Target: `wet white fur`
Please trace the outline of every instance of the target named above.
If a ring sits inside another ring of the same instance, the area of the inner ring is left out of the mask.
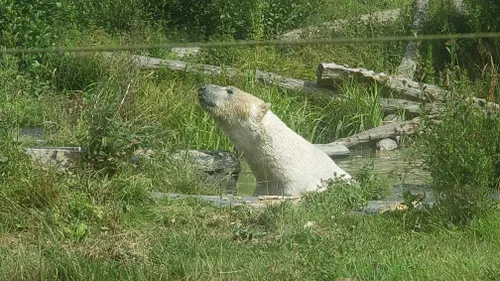
[[[269,109],[270,105],[247,93],[238,90],[238,95],[236,99],[231,99],[216,103],[218,107],[225,106],[224,115],[230,114],[226,103],[231,102],[241,103],[246,102],[252,102],[244,107],[250,112],[243,118],[236,116],[226,116],[222,119],[215,118],[217,125],[228,138],[238,151],[243,152],[243,157],[250,167],[257,181],[254,195],[274,195],[297,196],[309,191],[324,191],[323,180],[331,179],[336,176],[340,176],[349,181],[352,177],[339,167],[328,155],[292,130]]]

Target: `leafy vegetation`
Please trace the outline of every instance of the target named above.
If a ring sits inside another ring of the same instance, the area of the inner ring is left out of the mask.
[[[422,137],[420,150],[424,164],[431,174],[433,189],[439,194],[442,207],[443,217],[455,223],[461,223],[468,222],[474,217],[491,210],[495,203],[489,198],[492,188],[498,189],[500,185],[499,155],[500,131],[500,114],[489,110],[485,112],[474,104],[468,88],[462,85],[458,85],[445,100],[445,110],[440,116],[440,123],[430,123],[425,127],[429,132]]]
[[[398,67],[406,42],[283,47],[208,48],[185,60],[241,69],[245,75],[233,78],[177,73],[164,69],[144,72],[131,65],[125,56],[112,59],[98,53],[33,54],[5,55],[0,56],[0,258],[0,280],[199,280],[336,280],[344,277],[359,280],[415,279],[420,280],[498,280],[499,216],[495,203],[485,198],[500,182],[500,122],[498,114],[486,114],[466,101],[473,95],[499,102],[500,92],[496,83],[500,55],[497,40],[423,41],[417,79],[451,89],[438,125],[427,121],[421,135],[414,139],[413,155],[431,175],[431,185],[442,200],[434,209],[412,207],[417,197],[405,195],[409,210],[369,216],[354,213],[369,200],[385,198],[394,179],[381,177],[371,164],[354,173],[359,185],[349,187],[340,182],[329,182],[329,190],[320,194],[306,194],[298,205],[289,202],[267,207],[259,212],[244,206],[220,208],[199,200],[155,200],[148,195],[152,191],[213,195],[215,188],[199,184],[190,168],[170,162],[167,156],[172,149],[233,149],[227,139],[215,128],[213,121],[199,108],[196,91],[202,83],[231,84],[273,103],[273,111],[288,125],[311,142],[324,143],[380,125],[384,116],[378,102],[383,89],[349,80],[339,88],[343,101],[304,95],[255,82],[253,70],[258,69],[312,81],[319,62],[332,61],[390,73]],[[390,26],[362,25],[351,19],[342,30],[324,32],[324,37],[365,37],[410,34],[411,0],[364,1],[298,0],[207,1],[143,0],[33,1],[1,0],[0,5],[1,48],[146,44],[174,41],[268,39],[295,28],[386,9],[401,8],[401,18]],[[451,9],[447,1],[432,1],[426,33],[499,31],[498,4],[493,1],[466,1],[467,17]],[[15,139],[18,127],[43,127],[47,146],[82,146],[89,152],[81,168],[64,172],[29,160],[22,147],[37,145],[31,141]],[[153,148],[154,156],[138,163],[130,161],[135,150]],[[135,52],[168,59],[176,57],[170,50],[148,50]],[[243,188],[242,196],[251,192]]]

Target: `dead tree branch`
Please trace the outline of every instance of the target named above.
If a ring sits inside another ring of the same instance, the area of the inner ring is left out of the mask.
[[[317,74],[317,84],[323,86],[335,86],[337,82],[350,78],[356,78],[360,81],[365,82],[370,82],[374,81],[393,90],[401,96],[410,100],[419,101],[433,101],[442,99],[444,90],[434,85],[419,83],[407,78],[388,75],[384,73],[376,73],[373,71],[363,68],[351,68],[346,65],[338,65],[334,63],[322,63],[318,65]]]
[[[360,16],[347,19],[339,19],[332,22],[328,22],[317,25],[293,30],[279,36],[278,39],[288,41],[297,40],[306,35],[309,37],[320,36],[324,36],[325,32],[338,32],[353,26],[348,23],[355,21],[358,25],[370,25],[377,24],[381,25],[386,24],[391,24],[395,22],[399,17],[401,13],[401,9],[394,9],[392,10],[378,11],[373,13],[361,15]]]
[[[418,62],[419,52],[418,47],[420,43],[419,41],[410,41],[407,46],[403,57],[397,71],[397,75],[406,78],[413,79],[417,66]],[[411,27],[412,32],[416,34],[420,33],[423,27],[427,20],[428,0],[415,0],[415,12],[413,17],[413,21]]]
[[[214,75],[219,76],[223,75],[227,77],[232,78],[243,75],[242,71],[231,67],[221,67],[204,64],[189,63],[173,60],[169,60],[139,55],[131,55],[131,62],[142,69],[149,69],[156,70],[164,67],[171,70],[176,71],[193,72],[208,75]],[[270,72],[255,70],[255,76],[256,80],[266,84],[273,84],[283,89],[297,91],[301,91],[307,94],[326,94],[330,96],[334,96],[333,91],[319,86],[312,82],[279,75]],[[107,56],[112,56],[115,54],[109,53],[103,53]]]
[[[399,121],[387,124],[374,128],[364,131],[349,137],[339,139],[331,143],[334,144],[338,144],[342,145],[351,149],[352,148],[365,144],[387,138],[397,137],[396,136],[412,135],[418,132],[420,125],[418,118],[410,121]]]

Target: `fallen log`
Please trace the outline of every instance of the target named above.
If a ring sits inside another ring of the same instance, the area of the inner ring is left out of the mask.
[[[392,114],[402,111],[407,115],[413,117],[420,116],[423,114],[432,114],[438,112],[439,108],[441,108],[441,104],[437,103],[428,103],[422,106],[422,102],[411,101],[403,99],[395,99],[397,98],[391,99],[381,98],[379,103],[385,115]]]
[[[131,55],[131,62],[142,69],[146,69],[155,70],[164,67],[174,71],[180,71],[200,73],[207,75],[225,76],[233,78],[243,74],[239,69],[228,67],[220,67],[212,65],[189,63],[173,60],[169,60],[139,55]],[[312,82],[279,75],[270,72],[255,70],[255,79],[263,83],[275,85],[282,89],[296,91],[301,91],[306,94],[313,95],[321,95],[325,97],[333,98],[339,96],[333,89],[329,89],[326,85],[331,85],[330,78],[326,78],[316,84]],[[383,73],[377,74],[372,71],[361,69],[348,68],[347,66],[339,66],[333,63],[321,64],[330,67],[324,72],[327,77],[331,74],[334,76],[356,75],[358,71],[365,78],[379,79],[382,83],[386,80],[391,77]],[[404,110],[412,116],[420,115],[420,111],[416,109],[418,103],[410,101],[398,100],[391,102],[387,99],[381,99],[380,103],[382,110],[388,114],[393,113],[397,110]],[[441,89],[432,85],[427,85],[426,88],[432,93],[440,93]],[[394,84],[400,84],[405,85],[408,79],[395,79]],[[416,82],[409,80],[410,88],[415,86]],[[116,54],[104,52],[104,56],[113,56]],[[416,90],[409,90],[416,95],[418,94]],[[340,78],[334,77],[332,83]],[[404,91],[404,85],[399,87]],[[340,67],[338,71],[334,66]]]
[[[180,194],[157,192],[150,192],[149,195],[153,200],[184,200],[188,198],[192,198],[213,204],[218,207],[232,207],[245,206],[256,211],[263,211],[267,206],[279,204],[286,201],[290,202],[294,207],[302,203],[301,196],[224,196]],[[434,195],[428,184],[401,184],[392,186],[390,194],[383,198],[368,201],[365,205],[357,209],[350,211],[350,214],[369,215],[378,214],[390,211],[401,211],[407,208],[404,202],[403,192],[405,191],[415,195],[421,195],[421,200],[412,202],[416,208],[423,208],[422,203],[427,204],[431,207],[434,205]],[[499,200],[500,196],[498,192],[492,192],[489,196],[494,199]]]
[[[418,64],[417,60],[419,56],[419,52],[418,47],[421,41],[410,41],[407,46],[404,54],[400,64],[397,71],[397,75],[411,79],[413,79]],[[413,17],[413,21],[411,26],[411,30],[416,34],[420,33],[423,27],[427,20],[428,0],[415,0],[415,12]]]
[[[224,192],[228,194],[237,194],[237,183],[241,170],[241,165],[239,160],[233,152],[217,150],[212,151],[202,150],[178,150],[170,153],[168,165],[182,167],[187,164],[191,164],[194,171],[202,184],[213,188],[214,192]],[[51,166],[63,171],[68,171],[79,168],[85,160],[86,150],[80,147],[25,147],[24,150],[26,155],[38,164]],[[134,152],[130,162],[135,164],[153,157],[155,153],[150,149],[142,149]]]
[[[447,91],[435,85],[420,83],[404,77],[398,76],[393,76],[383,73],[379,73],[363,68],[352,68],[345,65],[340,65],[333,63],[322,63],[318,66],[317,73],[317,84],[326,87],[336,87],[338,83],[346,79],[357,78],[357,81],[366,83],[375,82],[394,91],[399,95],[413,101],[435,102],[435,105],[430,106],[434,110],[438,109],[442,106],[438,103],[443,101]],[[484,111],[488,110],[496,112],[500,111],[500,105],[492,102],[489,102],[482,98],[472,97],[473,102]],[[407,103],[408,107],[413,108],[417,103]]]
[[[463,16],[468,16],[469,14],[467,7],[463,0],[451,0],[451,5],[455,12]]]
[[[230,77],[234,77],[241,75],[241,71],[235,68],[224,68],[216,66],[203,64],[189,64],[181,61],[167,60],[152,57],[136,55],[132,55],[131,59],[134,64],[142,69],[148,69],[155,70],[164,67],[174,71],[198,72],[203,74],[220,76],[223,74]],[[319,86],[311,82],[279,75],[269,72],[261,71],[257,70],[255,76],[258,81],[269,84],[276,83],[278,87],[288,90],[299,90],[307,94],[320,94],[329,97],[335,97],[334,91],[324,87]],[[400,110],[404,110],[411,116],[415,116],[420,114],[419,103],[410,101],[391,99],[380,99],[380,105],[386,114],[394,113]],[[110,52],[105,55],[112,55]]]
[[[399,136],[411,135],[415,134],[419,131],[420,125],[418,118],[416,118],[410,121],[399,121],[387,124],[374,128],[364,131],[349,137],[341,138],[331,143],[334,144],[339,144],[352,149],[352,148],[372,142],[387,138],[391,138]]]
[[[406,47],[405,52],[397,69],[396,76],[400,77],[404,77],[409,79],[413,79],[418,65],[419,49],[420,41],[410,41]],[[416,34],[420,33],[427,19],[428,4],[428,0],[415,0],[415,10],[411,27],[412,32]],[[384,150],[388,151],[396,149],[398,145],[397,141],[389,138],[385,138],[378,141],[376,145],[378,151],[380,150]],[[422,114],[421,106],[419,104],[410,108]]]
[[[493,102],[488,101],[485,99],[474,97],[471,99],[475,102],[474,103],[480,107],[493,112],[499,112],[500,110],[500,105]]]
[[[278,36],[278,39],[288,41],[297,40],[304,36],[310,37],[319,36],[324,36],[325,32],[339,32],[352,27],[349,23],[355,21],[358,25],[391,24],[395,22],[399,17],[401,13],[401,9],[395,9],[391,10],[379,11],[376,12],[346,19],[339,19],[332,22],[328,22],[317,25],[293,30]]]
[[[317,79],[316,83],[321,86],[335,86],[337,82],[349,78],[356,78],[360,81],[366,82],[370,82],[374,81],[393,90],[401,96],[407,99],[415,101],[426,101],[431,102],[443,99],[444,90],[434,85],[419,83],[407,78],[397,76],[393,76],[383,73],[376,73],[373,71],[363,68],[352,68],[345,65],[340,65],[333,63],[322,63],[318,65],[317,74]]]
[[[258,210],[262,210],[267,206],[281,203],[285,201],[289,201],[293,204],[298,204],[302,198],[299,196],[243,196],[227,195],[223,196],[211,195],[201,195],[181,194],[177,194],[158,192],[150,192],[151,197],[156,200],[162,200],[166,199],[171,200],[180,200],[188,198],[195,198],[204,201],[212,203],[216,206],[224,207],[247,206],[254,209]]]
[[[142,69],[156,70],[165,67],[171,70],[176,71],[193,72],[208,75],[225,76],[231,78],[239,76],[243,74],[239,69],[228,67],[221,67],[204,64],[189,63],[173,60],[169,60],[139,55],[131,55],[131,62]],[[336,95],[332,90],[319,86],[312,82],[279,75],[269,72],[257,70],[255,72],[255,79],[263,83],[276,85],[283,89],[297,91],[301,91],[307,94],[316,94],[327,95],[331,97]],[[112,56],[116,54],[105,52],[104,56]]]

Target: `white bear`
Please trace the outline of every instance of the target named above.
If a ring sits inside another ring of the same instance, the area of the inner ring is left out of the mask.
[[[266,195],[299,196],[306,192],[327,190],[324,186],[324,181],[338,177],[342,178],[349,182],[352,178],[349,174],[340,168],[328,155],[292,130],[277,116],[271,110],[271,104],[239,89],[231,86],[226,87],[210,84],[201,87],[199,91],[199,101],[202,108],[214,119],[217,126],[229,139],[236,149],[243,153],[243,158],[248,164],[256,179],[256,187],[253,196]]]

